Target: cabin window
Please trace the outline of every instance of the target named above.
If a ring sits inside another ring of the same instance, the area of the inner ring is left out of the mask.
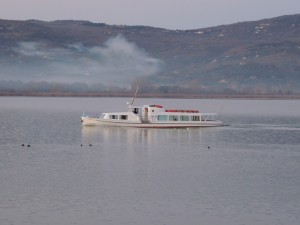
[[[190,119],[190,117],[186,115],[181,115],[180,118],[181,121],[189,121]]]
[[[118,119],[118,115],[109,115],[109,119]]]
[[[176,115],[170,115],[169,118],[170,121],[178,121],[178,116]]]
[[[200,116],[192,116],[192,121],[200,121]]]
[[[121,115],[120,118],[122,120],[127,120],[127,115]]]
[[[157,118],[158,121],[167,121],[168,120],[168,116],[166,115],[158,115]]]
[[[139,109],[138,108],[134,108],[133,112],[134,114],[138,114],[139,113]]]

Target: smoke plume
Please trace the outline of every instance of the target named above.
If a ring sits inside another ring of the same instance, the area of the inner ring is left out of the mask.
[[[24,82],[32,81],[37,82],[43,81],[50,82],[66,83],[83,82],[88,84],[99,83],[107,85],[112,85],[121,86],[128,85],[132,80],[136,78],[154,74],[158,72],[162,63],[160,60],[151,57],[144,51],[134,44],[126,40],[121,34],[110,39],[101,46],[86,46],[80,43],[71,44],[63,47],[49,47],[48,43],[38,42],[20,42],[13,50],[16,60],[3,66],[3,70],[0,74],[0,80],[16,80]]]

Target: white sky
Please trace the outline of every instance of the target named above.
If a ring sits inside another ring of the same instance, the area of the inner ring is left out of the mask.
[[[88,20],[92,22],[105,23],[112,25],[144,25],[172,29],[194,29],[239,22],[256,20],[284,15],[288,15],[300,13],[300,0],[201,0],[0,0],[0,19],[9,19],[20,20],[35,19],[49,21],[65,19],[84,20]]]

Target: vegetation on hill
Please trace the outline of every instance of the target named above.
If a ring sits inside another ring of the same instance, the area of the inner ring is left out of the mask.
[[[46,22],[33,20],[23,21],[0,20],[0,78],[1,82],[0,93],[20,93],[24,92],[37,93],[101,93],[113,91],[119,91],[123,93],[129,90],[138,83],[142,93],[168,95],[291,95],[300,94],[300,14],[296,14],[257,21],[239,23],[192,30],[171,30],[142,26],[120,26],[84,21],[60,21]]]

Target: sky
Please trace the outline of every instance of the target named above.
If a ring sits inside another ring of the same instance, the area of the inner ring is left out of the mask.
[[[250,21],[300,13],[300,0],[233,0],[0,0],[0,19],[26,20],[31,19],[47,21],[71,19],[74,20],[86,20],[98,23],[105,23],[111,25],[141,25],[171,29],[178,29],[182,30],[202,28],[239,22]]]

